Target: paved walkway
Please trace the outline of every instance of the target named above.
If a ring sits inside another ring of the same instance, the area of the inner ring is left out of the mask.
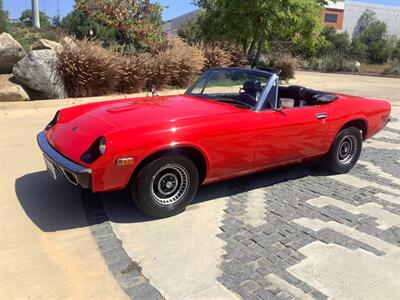
[[[38,111],[35,110],[1,113],[0,126],[0,168],[1,172],[0,191],[0,299],[115,299],[128,299],[127,295],[122,291],[118,283],[109,272],[90,230],[87,226],[86,216],[83,210],[80,191],[62,181],[54,182],[45,171],[41,154],[36,144],[36,135],[54,115],[54,109]]]
[[[139,213],[125,191],[100,195],[84,194],[62,181],[54,183],[46,173],[35,140],[35,133],[45,126],[56,110],[42,106],[27,110],[5,110],[1,112],[0,128],[1,194],[1,248],[0,299],[127,299],[293,299],[378,299],[398,299],[400,295],[400,108],[400,79],[299,72],[296,80],[307,86],[379,98],[390,98],[394,106],[393,115],[396,119],[380,134],[366,143],[360,162],[350,174],[335,176],[329,175],[316,163],[301,165],[203,187],[192,205],[181,215],[163,220],[152,220]]]

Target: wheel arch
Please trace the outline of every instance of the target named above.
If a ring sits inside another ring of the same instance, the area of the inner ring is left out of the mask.
[[[367,136],[368,128],[368,122],[365,118],[361,117],[357,117],[346,121],[340,128],[337,133],[337,134],[345,128],[354,127],[358,128],[362,133],[363,140],[365,140]]]
[[[198,147],[191,145],[179,145],[172,147],[166,147],[155,150],[149,153],[143,157],[135,168],[131,175],[130,180],[133,180],[137,175],[140,170],[150,162],[159,157],[169,154],[179,154],[191,159],[196,166],[199,172],[199,183],[202,184],[207,176],[209,168],[209,161],[207,156],[203,150]]]

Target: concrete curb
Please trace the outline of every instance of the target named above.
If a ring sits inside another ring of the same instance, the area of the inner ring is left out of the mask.
[[[39,100],[20,102],[0,102],[0,111],[21,110],[28,110],[33,109],[33,110],[49,108],[60,107],[65,107],[72,106],[89,103],[106,101],[113,100],[135,98],[148,96],[151,93],[138,93],[136,94],[122,94],[112,95],[97,97],[77,98],[73,98],[52,100]],[[171,90],[167,90],[161,91],[159,93],[160,96],[169,95],[173,95],[182,94],[186,91],[182,89],[175,89]]]
[[[360,76],[373,77],[390,78],[399,79],[400,77],[399,75],[395,75],[376,73],[360,72],[356,73],[348,72],[335,72],[312,70],[304,68],[299,68],[298,71],[313,73],[333,74],[352,75]]]
[[[125,251],[122,245],[122,241],[116,236],[110,223],[102,202],[100,195],[84,190],[82,196],[83,205],[92,234],[105,261],[109,269],[120,286],[131,299],[165,300],[162,295],[149,281],[142,273],[140,265],[131,259]]]

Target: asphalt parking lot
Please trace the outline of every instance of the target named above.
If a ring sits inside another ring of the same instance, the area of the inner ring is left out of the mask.
[[[330,175],[317,163],[309,163],[202,187],[194,201],[182,215],[162,220],[153,220],[144,216],[135,208],[126,191],[96,195],[84,193],[62,181],[53,182],[46,172],[35,139],[35,133],[41,130],[54,114],[55,108],[1,111],[1,221],[1,269],[0,298],[66,299],[259,299],[400,299],[400,79],[300,72],[295,82],[315,88],[373,97],[391,99],[393,106],[393,120],[386,129],[366,143],[359,163],[350,174],[342,175]]]

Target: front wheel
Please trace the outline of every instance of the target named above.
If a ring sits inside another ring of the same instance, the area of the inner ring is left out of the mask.
[[[191,201],[196,194],[199,183],[199,178],[198,171],[194,163],[189,159],[183,156],[177,155],[165,155],[152,161],[141,169],[134,180],[130,184],[131,195],[139,209],[146,214],[153,217],[162,218],[172,216],[182,212]]]
[[[324,164],[330,171],[341,174],[347,173],[354,167],[358,160],[360,156],[362,148],[362,136],[361,132],[358,128],[354,127],[348,127],[339,132],[334,141],[329,152],[323,159]]]

